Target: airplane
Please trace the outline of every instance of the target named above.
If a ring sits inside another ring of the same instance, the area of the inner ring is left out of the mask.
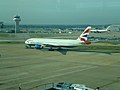
[[[49,51],[53,51],[54,50],[53,47],[58,47],[56,48],[61,49],[63,47],[69,47],[67,48],[72,47],[74,47],[85,44],[91,44],[91,42],[87,40],[87,38],[90,32],[91,27],[89,25],[84,31],[76,40],[64,39],[53,39],[39,38],[31,38],[26,40],[25,42],[26,48],[32,48],[33,47],[37,49],[41,49],[45,47],[50,47],[49,50]]]
[[[106,29],[100,30],[95,29],[97,30],[91,30],[91,32],[100,33],[109,31],[110,26],[109,25]]]

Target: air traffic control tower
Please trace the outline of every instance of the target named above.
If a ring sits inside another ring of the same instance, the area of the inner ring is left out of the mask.
[[[19,32],[19,22],[21,21],[20,16],[16,15],[15,15],[13,19],[14,22],[15,20],[15,33],[18,32]]]

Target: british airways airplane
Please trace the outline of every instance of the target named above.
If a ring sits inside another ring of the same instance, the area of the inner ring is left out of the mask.
[[[95,29],[97,30],[91,30],[91,32],[100,33],[109,31],[110,26],[109,25],[106,29],[100,30]]]
[[[26,48],[30,48],[33,47],[37,49],[41,49],[45,47],[50,47],[49,50],[50,51],[54,50],[53,47],[61,48],[62,47],[74,47],[85,44],[90,44],[92,43],[88,41],[87,38],[90,32],[91,27],[87,27],[84,31],[76,40],[64,39],[52,39],[38,38],[31,38],[26,40],[25,42]]]

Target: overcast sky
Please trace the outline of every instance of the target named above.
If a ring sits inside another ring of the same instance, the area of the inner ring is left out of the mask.
[[[23,20],[19,23],[24,24],[107,24],[116,23],[120,23],[120,0],[0,0],[0,21],[4,21],[4,23],[13,23],[13,16],[17,14],[21,16],[21,20]]]

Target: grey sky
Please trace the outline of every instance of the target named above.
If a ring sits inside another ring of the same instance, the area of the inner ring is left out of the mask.
[[[6,23],[13,23],[12,18],[13,20],[13,16],[17,14],[21,16],[22,21],[20,22],[23,24],[107,24],[116,23],[120,23],[120,0],[0,0],[0,20],[4,21]]]

